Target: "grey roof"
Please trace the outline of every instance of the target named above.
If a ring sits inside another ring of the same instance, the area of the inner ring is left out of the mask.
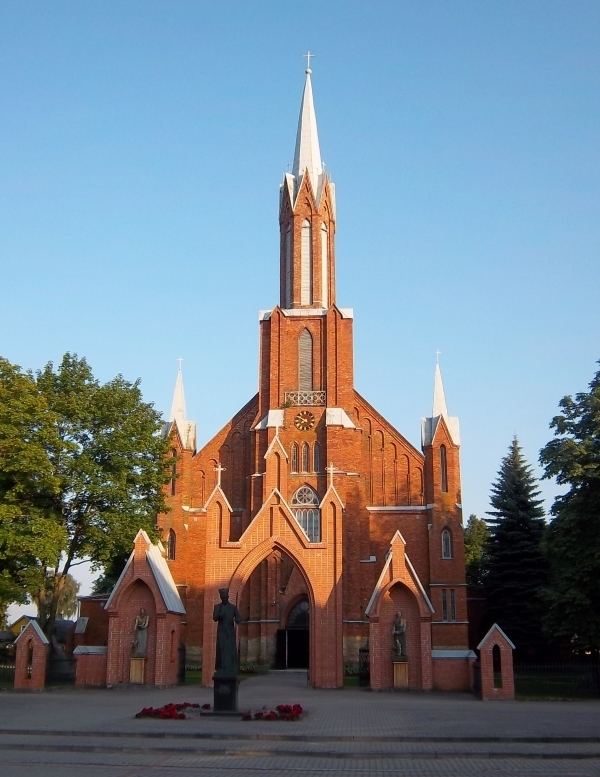
[[[41,640],[43,644],[50,644],[48,639],[42,630],[37,620],[30,620],[26,627],[24,628],[15,641],[15,643],[25,635],[29,630],[33,630]]]

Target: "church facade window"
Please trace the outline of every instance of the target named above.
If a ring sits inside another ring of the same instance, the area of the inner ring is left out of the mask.
[[[296,520],[307,536],[310,542],[320,542],[321,538],[321,519],[318,496],[311,487],[304,485],[299,488],[293,496],[291,501],[292,511]]]
[[[452,535],[449,529],[444,529],[441,534],[442,559],[453,559],[453,550]]]
[[[440,445],[440,461],[441,483],[441,489],[444,493],[448,491],[448,483],[447,460],[447,453],[445,445]]]
[[[323,221],[321,228],[321,267],[322,271],[321,275],[322,279],[322,303],[323,307],[328,307],[328,258],[329,254],[328,237],[328,231],[327,226]]]
[[[312,284],[312,229],[309,221],[305,220],[302,225],[301,232],[300,282],[300,305],[309,305],[313,303]]]
[[[284,253],[285,259],[285,303],[286,307],[290,307],[292,303],[292,266],[291,243],[291,230],[288,226],[285,235]]]
[[[291,470],[294,474],[298,472],[299,451],[297,443],[293,443],[291,450]]]
[[[168,534],[167,543],[167,558],[170,560],[176,560],[176,534],[174,530],[170,529]]]
[[[298,389],[301,391],[312,391],[313,387],[312,372],[313,374],[313,341],[312,336],[308,329],[304,329],[300,334],[298,342]]]
[[[176,493],[177,469],[177,451],[175,448],[171,448],[171,455],[172,459],[171,466],[170,489],[171,496],[174,496]]]
[[[309,472],[309,460],[310,456],[309,455],[310,451],[309,446],[306,441],[302,446],[302,472],[306,473]]]
[[[321,466],[320,446],[318,442],[315,442],[313,449],[313,471],[317,473],[320,472]]]

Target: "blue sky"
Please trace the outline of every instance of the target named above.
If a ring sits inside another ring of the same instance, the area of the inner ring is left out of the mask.
[[[600,358],[599,270],[600,222],[600,5],[596,2],[186,2],[34,2],[5,0],[0,11],[0,262],[3,269],[0,314],[0,354],[27,368],[37,368],[70,350],[86,357],[101,380],[122,373],[129,379],[141,378],[145,398],[167,412],[179,357],[183,357],[188,415],[197,422],[202,444],[257,390],[258,311],[278,303],[278,187],[292,158],[307,48],[314,52],[313,83],[323,157],[337,187],[337,300],[355,311],[355,382],[358,390],[418,448],[420,417],[430,414],[435,353],[439,348],[449,411],[461,419],[464,512],[484,515],[490,487],[514,433],[537,472],[538,450],[552,437],[548,425],[563,394],[585,390]],[[557,488],[547,481],[542,487],[549,504]]]

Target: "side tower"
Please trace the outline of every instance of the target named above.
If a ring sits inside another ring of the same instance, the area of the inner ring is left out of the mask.
[[[460,442],[459,419],[448,414],[439,360],[435,367],[432,415],[423,419],[421,433],[422,448],[425,460],[425,500],[428,514],[431,599],[435,609],[432,625],[432,639],[433,655],[438,687],[468,687],[470,678],[466,676],[462,686],[460,675],[468,669],[463,662],[457,668],[447,661],[472,657],[468,649],[468,619],[467,615],[460,462]]]

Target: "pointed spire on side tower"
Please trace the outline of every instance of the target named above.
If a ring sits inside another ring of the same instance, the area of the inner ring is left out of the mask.
[[[183,379],[182,365],[183,359],[178,359],[179,365],[174,389],[168,426],[170,431],[173,424],[176,424],[182,443],[185,449],[195,450],[196,440],[196,424],[186,419],[186,408]]]
[[[439,360],[439,350],[436,355],[436,362],[434,376],[434,386],[432,416],[422,420],[422,429],[421,436],[422,448],[432,443],[440,421],[443,418],[448,429],[452,442],[456,445],[460,445],[459,421],[458,417],[451,417],[448,413]]]
[[[308,64],[305,71],[306,77],[299,117],[294,158],[292,173],[299,185],[306,170],[308,170],[313,190],[316,196],[320,185],[320,181],[323,171],[318,135],[317,124],[312,91],[310,60],[312,54],[308,51],[307,56]]]

